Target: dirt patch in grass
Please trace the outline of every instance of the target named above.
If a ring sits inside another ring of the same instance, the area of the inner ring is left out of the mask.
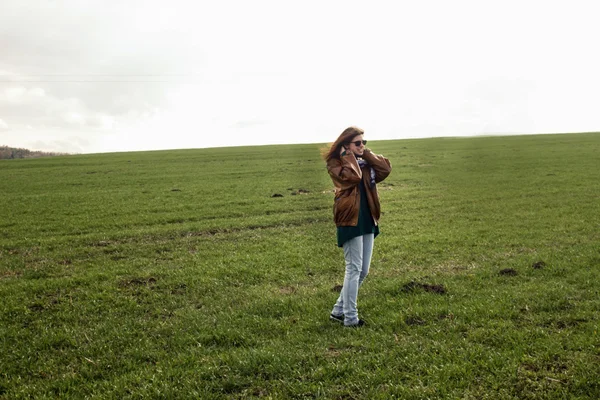
[[[564,379],[569,370],[569,365],[558,356],[554,356],[549,359],[543,360],[532,360],[521,363],[517,371],[517,376],[521,381],[534,382],[544,381],[548,383],[561,384],[567,383]]]
[[[28,306],[28,309],[34,312],[39,312],[44,310],[45,308],[42,304],[38,303],[35,303]]]
[[[187,285],[185,283],[181,283],[176,285],[171,290],[171,294],[176,295],[180,295],[185,294],[187,289]]]
[[[145,278],[134,278],[122,280],[119,282],[119,286],[123,288],[132,288],[142,286],[152,286],[157,282],[157,278],[153,277],[149,277]]]
[[[564,329],[573,328],[578,326],[589,321],[587,319],[579,318],[565,318],[567,319],[552,320],[546,321],[540,325],[546,328],[555,328],[560,330]]]
[[[438,315],[438,319],[441,320],[453,320],[455,319],[455,315],[452,313],[442,313]]]
[[[515,270],[511,268],[507,268],[499,271],[499,275],[504,276],[514,276],[518,275],[518,272]]]
[[[52,311],[61,306],[61,304],[67,302],[73,304],[73,294],[79,289],[73,288],[64,288],[55,290],[44,293],[36,294],[34,301],[27,306],[28,309],[33,312]]]
[[[330,290],[333,292],[335,292],[340,293],[343,287],[342,285],[336,285]]]
[[[533,263],[531,267],[535,269],[541,269],[545,267],[546,267],[546,263],[543,261],[538,261],[534,263]]]
[[[298,290],[294,287],[290,286],[283,286],[285,287],[280,287],[278,290],[279,293],[285,295],[290,295],[296,292]]]
[[[92,246],[97,247],[104,247],[108,246],[112,244],[112,242],[107,240],[100,240],[102,241],[95,242],[91,244]]]
[[[0,279],[14,278],[18,278],[22,276],[22,272],[20,271],[11,270],[7,270],[5,271],[0,271]]]
[[[334,345],[334,344],[330,344],[332,345],[329,345],[325,354],[326,357],[331,358],[335,358],[343,355],[346,353],[348,353],[349,349],[345,348],[339,348]]]
[[[411,293],[417,290],[424,290],[431,293],[443,295],[447,292],[446,288],[440,284],[429,284],[412,281],[402,286],[402,291],[406,293]]]

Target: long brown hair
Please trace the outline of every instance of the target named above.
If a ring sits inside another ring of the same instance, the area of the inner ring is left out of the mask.
[[[327,161],[331,160],[331,159],[340,157],[340,149],[342,145],[350,143],[351,139],[358,135],[364,134],[364,130],[354,126],[352,126],[345,129],[339,136],[336,140],[329,148],[327,152],[325,153],[324,158]]]

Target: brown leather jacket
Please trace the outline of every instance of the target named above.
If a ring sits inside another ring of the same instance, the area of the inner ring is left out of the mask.
[[[377,225],[380,217],[381,211],[378,192],[376,186],[371,189],[370,178],[370,167],[375,171],[375,183],[383,181],[391,172],[391,164],[389,160],[381,155],[375,155],[369,149],[365,149],[362,158],[370,164],[361,170],[354,154],[350,153],[340,157],[331,159],[327,163],[328,172],[335,186],[335,198],[333,210],[335,223],[337,227],[344,226],[356,226],[358,222],[360,202],[361,197],[359,187],[360,180],[363,180],[367,195],[370,210],[375,224]]]

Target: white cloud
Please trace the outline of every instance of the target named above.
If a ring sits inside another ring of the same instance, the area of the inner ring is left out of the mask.
[[[26,94],[27,93],[27,89],[22,87],[12,87],[4,90],[4,97],[9,103],[13,103],[16,104],[20,103]]]
[[[65,120],[68,124],[77,125],[85,125],[86,121],[85,117],[78,113],[74,112],[68,112],[63,115],[64,122]]]
[[[90,109],[81,99],[72,97],[62,98],[56,96],[39,87],[31,87],[13,86],[5,89],[0,94],[0,110],[11,121],[11,126],[32,129],[43,127],[44,130],[50,127],[68,130],[80,128],[86,126],[91,128],[112,129],[115,123],[115,117]]]
[[[0,121],[0,130],[3,130],[8,129],[8,124],[6,124],[1,118]]]

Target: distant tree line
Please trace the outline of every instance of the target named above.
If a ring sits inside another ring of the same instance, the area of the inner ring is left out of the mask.
[[[52,152],[34,151],[22,148],[15,148],[2,145],[4,146],[0,146],[0,159],[12,159],[33,158],[55,156],[64,155],[68,155],[69,153]]]

